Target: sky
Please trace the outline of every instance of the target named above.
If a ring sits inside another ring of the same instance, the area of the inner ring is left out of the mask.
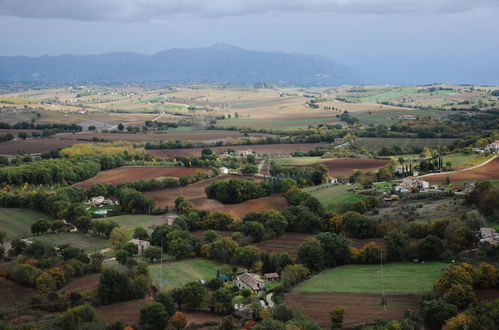
[[[497,74],[499,80],[499,43],[496,38],[499,31],[499,0],[106,0],[0,0],[0,56],[24,55],[29,56],[72,54],[80,55],[124,51],[131,51],[148,54],[171,48],[203,47],[222,42],[253,50],[293,52],[328,56],[374,79],[391,77],[394,82],[399,76],[414,77],[415,83],[423,80],[434,81],[461,81],[473,76]]]

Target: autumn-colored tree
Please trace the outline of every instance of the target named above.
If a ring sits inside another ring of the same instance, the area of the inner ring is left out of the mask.
[[[329,315],[332,325],[332,327],[336,328],[341,327],[341,325],[343,322],[344,317],[345,313],[345,307],[341,306],[339,306],[332,309]]]
[[[493,265],[486,263],[481,263],[479,267],[478,278],[478,283],[477,283],[479,288],[486,289],[496,288],[499,283],[499,270],[494,267]]]
[[[451,286],[443,296],[445,301],[454,305],[459,309],[457,310],[463,310],[467,308],[471,305],[476,303],[476,297],[471,286],[464,285],[460,284],[456,284]]]
[[[52,276],[46,272],[45,272],[41,274],[36,278],[36,286],[37,290],[43,293],[49,293],[53,291],[57,288],[56,283],[56,282]]]
[[[469,329],[471,324],[473,323],[473,317],[467,314],[461,313],[447,320],[442,329],[443,330],[456,330]]]
[[[177,311],[171,318],[168,323],[169,326],[176,329],[184,329],[187,323],[186,318],[184,313],[180,312]]]
[[[453,285],[458,284],[469,286],[473,286],[473,273],[474,271],[472,266],[466,263],[462,263],[451,266],[444,274],[435,284],[435,289],[439,294],[444,295]]]

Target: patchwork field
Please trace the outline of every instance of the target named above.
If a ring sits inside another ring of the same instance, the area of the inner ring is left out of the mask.
[[[100,280],[100,274],[93,274],[78,278],[70,282],[70,283],[59,290],[61,292],[76,292],[83,293],[87,291],[97,290]]]
[[[324,143],[307,143],[297,144],[283,143],[281,144],[236,145],[232,146],[216,147],[211,148],[214,153],[218,154],[222,153],[228,149],[231,149],[237,151],[241,151],[250,149],[258,154],[268,154],[276,156],[288,156],[293,153],[298,149],[304,151],[308,151],[318,146],[324,146],[328,144]],[[149,149],[145,152],[161,157],[173,157],[178,155],[193,156],[200,156],[203,148],[185,148],[183,149]]]
[[[423,293],[431,291],[433,284],[441,275],[440,269],[448,266],[448,264],[437,262],[430,262],[425,264],[391,263],[384,265],[384,279],[387,307],[386,312],[382,304],[382,285],[380,265],[360,265],[340,267],[324,271],[297,286],[291,293],[286,295],[286,301],[289,305],[304,311],[306,315],[318,322],[324,328],[330,327],[329,313],[333,307],[344,306],[346,310],[343,326],[351,326],[380,318],[387,320],[403,318],[405,310],[410,309],[416,311],[420,309],[419,302]]]
[[[285,234],[277,238],[256,243],[251,244],[268,253],[288,253],[291,257],[296,258],[298,254],[299,247],[306,239],[315,236],[311,234],[295,233],[285,233]],[[359,249],[363,247],[368,243],[373,242],[381,246],[384,246],[384,239],[350,239],[352,246]]]
[[[297,286],[295,290],[299,292],[331,292],[354,293],[381,293],[382,285],[381,269],[380,265],[354,265],[350,266],[344,266],[326,270]],[[409,294],[422,294],[431,291],[436,280],[441,277],[442,273],[440,269],[448,267],[450,264],[439,262],[425,262],[424,264],[402,263],[387,263],[383,265],[384,273],[384,285],[386,293]]]
[[[0,229],[6,231],[7,235],[5,240],[9,241],[18,236],[26,237],[31,236],[31,225],[38,220],[45,219],[50,221],[54,220],[51,217],[43,213],[38,212],[27,209],[11,208],[0,208]]]
[[[274,195],[254,200],[250,200],[237,204],[223,204],[215,200],[211,200],[207,198],[204,189],[210,183],[215,180],[223,180],[231,178],[240,179],[245,179],[242,177],[227,175],[222,175],[215,178],[200,181],[185,187],[156,191],[143,193],[145,197],[155,200],[156,204],[161,207],[166,206],[173,207],[175,199],[180,196],[193,203],[197,208],[226,213],[230,214],[236,218],[241,218],[250,211],[259,211],[271,209],[280,210],[287,206],[287,201],[280,195]]]
[[[52,233],[39,236],[33,237],[34,240],[38,240],[47,242],[57,246],[58,245],[68,244],[74,247],[83,249],[87,251],[87,252],[96,251],[110,247],[111,245],[109,241],[103,238],[93,236],[84,234],[77,232],[73,232],[69,233],[62,233],[54,234]]]
[[[207,169],[197,168],[171,167],[161,166],[123,166],[125,167],[120,167],[109,170],[99,172],[95,177],[75,184],[78,187],[87,188],[94,184],[101,183],[99,184],[109,183],[116,185],[127,182],[132,182],[142,180],[148,180],[160,177],[175,177],[188,176],[196,173],[199,170],[204,171]]]
[[[319,200],[323,206],[327,207],[332,203],[336,204],[354,202],[363,199],[365,195],[358,194],[358,189],[360,189],[360,185],[356,184],[351,185],[343,184],[339,184],[341,185],[329,186],[323,188],[319,187],[311,187],[303,189],[305,191],[309,193],[313,196],[319,199]]]
[[[433,182],[445,182],[448,176],[451,181],[483,180],[495,180],[499,179],[499,158],[495,158],[484,165],[458,171],[446,173],[442,173],[433,175],[427,175],[423,176],[426,181]]]
[[[197,258],[179,261],[163,262],[163,282],[161,282],[161,264],[156,264],[149,266],[149,273],[153,283],[156,287],[161,288],[161,283],[163,283],[163,289],[168,289],[180,287],[190,281],[207,280],[215,278],[217,274],[217,270],[219,270],[223,273],[231,270],[231,266],[213,261],[204,259]]]
[[[285,157],[283,158],[278,158],[274,159],[275,163],[284,166],[304,166],[311,167],[320,165],[324,165],[328,168],[330,176],[340,177],[347,177],[351,175],[353,170],[356,169],[367,172],[368,171],[375,172],[378,168],[387,164],[390,160],[380,159],[373,159],[351,158],[327,159],[319,157]]]
[[[448,146],[458,139],[452,138],[424,138],[426,139],[418,138],[357,138],[356,143],[370,151],[374,151],[379,150],[383,147],[391,147],[398,146],[403,149],[407,149],[413,147],[420,148],[427,147],[434,148],[440,146]]]
[[[56,138],[36,138],[38,139],[14,140],[0,143],[0,155],[16,155],[21,152],[32,154],[37,154],[50,151],[59,148],[63,148],[68,147],[78,142],[77,141],[71,140],[63,140]]]
[[[405,311],[409,309],[414,311],[418,311],[420,307],[419,302],[422,296],[414,295],[386,295],[387,307],[386,312],[382,304],[382,299],[381,294],[366,294],[334,293],[308,293],[291,291],[291,293],[286,295],[286,303],[291,307],[302,311],[309,317],[317,322],[324,329],[328,329],[332,326],[328,315],[332,309],[341,306],[346,308],[343,324],[344,327],[358,325],[381,318],[387,320],[403,319]]]

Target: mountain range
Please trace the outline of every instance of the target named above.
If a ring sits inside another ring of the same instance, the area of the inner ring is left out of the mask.
[[[225,44],[216,44],[209,47],[165,50],[152,55],[129,52],[116,52],[98,55],[71,55],[28,57],[24,56],[0,56],[0,81],[76,83],[86,82],[103,83],[136,82],[195,83],[219,83],[250,84],[258,82],[267,82],[291,85],[337,85],[357,83],[358,79],[352,69],[336,62],[328,57],[290,53],[253,51]]]

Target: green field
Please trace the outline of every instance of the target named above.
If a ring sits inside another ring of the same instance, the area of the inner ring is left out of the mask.
[[[427,117],[429,116],[434,119],[439,119],[444,117],[448,115],[448,112],[444,111],[434,110],[395,110],[391,111],[385,111],[377,113],[376,111],[371,112],[371,114],[365,113],[353,114],[353,117],[358,118],[361,124],[371,124],[378,125],[382,124],[388,126],[392,125],[400,120],[399,117],[402,115],[412,115],[418,117]]]
[[[332,292],[355,293],[382,293],[382,282],[380,265],[352,265],[326,270],[299,285],[295,290],[303,292]],[[427,262],[423,264],[403,263],[390,263],[383,265],[384,273],[384,287],[386,293],[395,293],[406,294],[410,293],[419,294],[425,293],[431,291],[433,287],[433,283],[442,276],[442,272],[438,270],[449,266],[449,264],[438,262]]]
[[[21,236],[26,237],[31,236],[31,225],[38,220],[42,219],[53,220],[51,217],[43,213],[38,212],[27,209],[13,208],[0,208],[0,229],[6,231],[7,234],[6,241],[10,241],[17,236]]]
[[[315,164],[319,162],[325,161],[327,160],[320,157],[279,157],[272,160],[278,165],[295,166],[303,166]]]
[[[310,124],[316,124],[334,121],[334,122],[338,122],[340,118],[334,117],[325,117],[327,118],[311,119],[296,120],[282,121],[276,121],[270,122],[271,124],[276,125],[289,125]]]
[[[491,157],[491,155],[477,154],[473,154],[456,153],[443,156],[443,162],[444,164],[449,161],[452,163],[452,168],[463,167],[467,167],[476,165],[481,163],[485,161]],[[393,160],[397,162],[398,166],[398,159],[403,158],[407,162],[412,162],[419,163],[421,159],[420,159],[419,155],[415,154],[409,155],[402,155],[390,156]]]
[[[362,102],[371,102],[384,101],[401,97],[417,93],[417,92],[419,88],[417,87],[401,87],[403,88],[398,88],[388,91],[369,96],[357,98],[354,99],[361,101]]]
[[[231,267],[227,265],[209,260],[195,258],[197,259],[191,259],[179,261],[163,262],[163,288],[174,288],[179,287],[191,281],[208,280],[216,277],[217,270],[228,269],[229,271]],[[149,266],[149,273],[154,285],[161,287],[161,264],[156,264]]]
[[[143,227],[152,233],[152,229],[147,227],[154,224],[162,224],[166,223],[166,218],[162,215],[157,216],[151,215],[140,215],[126,214],[128,215],[123,215],[111,217],[107,217],[107,219],[114,221],[119,224],[120,227],[129,228],[133,230],[137,227]]]
[[[34,240],[38,240],[53,244],[54,245],[59,245],[68,244],[74,247],[83,249],[87,251],[97,251],[106,248],[110,248],[111,246],[110,242],[103,238],[87,235],[77,232],[71,232],[69,233],[58,233],[56,234],[52,233],[39,236],[33,238]]]
[[[451,144],[457,139],[451,138],[424,138],[426,139],[418,138],[358,138],[356,141],[359,145],[371,151],[379,150],[383,147],[391,147],[398,146],[403,149],[407,149],[413,147],[421,148],[425,147],[429,147],[434,148],[440,146],[446,146]]]
[[[359,189],[361,185],[344,185],[340,185],[332,186],[323,190],[317,190],[316,186],[304,189],[303,190],[310,193],[313,196],[319,199],[322,205],[326,207],[333,203],[338,204],[351,202],[355,202],[364,198],[366,196],[357,194],[355,191],[347,191],[355,188]]]

